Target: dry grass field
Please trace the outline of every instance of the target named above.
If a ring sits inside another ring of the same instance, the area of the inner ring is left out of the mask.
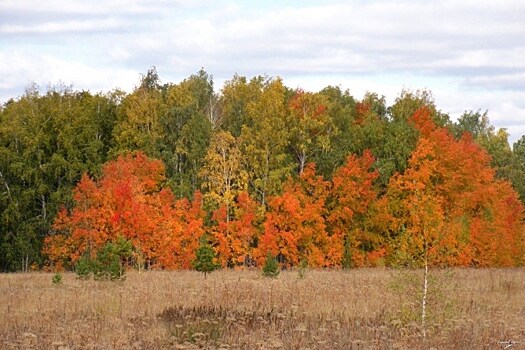
[[[427,336],[423,339],[419,314],[418,282],[414,284],[413,272],[397,272],[386,269],[360,269],[348,271],[307,271],[303,279],[296,271],[283,271],[277,279],[262,278],[260,271],[215,271],[205,281],[201,273],[190,271],[166,272],[129,272],[125,281],[119,282],[80,280],[72,273],[64,273],[61,285],[51,283],[53,273],[0,274],[0,349],[244,349],[525,349],[525,269],[460,269],[449,271],[432,271],[435,278],[429,295]]]

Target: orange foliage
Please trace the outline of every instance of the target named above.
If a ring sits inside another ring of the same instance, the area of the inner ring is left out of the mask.
[[[373,182],[378,176],[378,172],[371,169],[375,159],[368,149],[360,158],[354,155],[348,156],[344,165],[336,171],[333,177],[329,201],[329,213],[328,220],[332,234],[329,254],[331,265],[338,266],[342,261],[346,242],[351,257],[355,266],[360,266],[372,264],[368,257],[372,257],[375,265],[377,261],[376,256],[383,256],[375,252],[376,248],[381,250],[381,236],[372,229],[376,226],[372,221],[385,219],[383,217],[375,214],[379,205],[377,194],[373,186]]]
[[[389,252],[419,258],[424,254],[433,265],[511,266],[523,263],[523,208],[515,192],[507,182],[496,181],[488,154],[467,135],[457,142],[445,128],[437,128],[431,120],[428,110],[422,108],[415,113],[412,119],[420,133],[420,138],[417,146],[410,158],[408,167],[404,174],[398,174],[391,179],[388,191],[391,203],[397,203],[396,220],[391,229],[395,232],[395,240],[392,247],[396,247],[397,252]]]
[[[312,163],[305,168],[298,181],[289,180],[285,186],[284,193],[270,200],[269,209],[266,215],[265,229],[255,253],[257,261],[260,265],[269,252],[278,257],[283,266],[296,266],[302,259],[306,260],[309,266],[318,267],[329,266],[328,253],[331,241],[326,230],[325,215],[325,202],[329,184],[320,177],[315,174],[315,167]]]
[[[315,119],[323,115],[326,110],[326,106],[323,104],[319,104],[318,99],[315,94],[309,93],[299,89],[296,93],[290,100],[289,105],[292,111],[299,119],[310,118]]]
[[[380,196],[373,185],[379,174],[373,167],[375,159],[368,150],[362,156],[350,155],[329,181],[316,174],[315,164],[308,164],[297,179],[290,178],[285,184],[283,193],[270,199],[264,218],[260,214],[262,210],[247,192],[239,192],[232,201],[214,211],[211,216],[213,226],[209,229],[218,259],[223,267],[240,267],[256,263],[261,265],[269,252],[277,257],[282,266],[291,267],[305,260],[311,268],[339,266],[350,257],[354,266],[375,266],[385,263],[427,263],[442,266],[514,266],[523,264],[525,247],[524,208],[516,193],[508,182],[496,180],[488,154],[467,134],[457,141],[445,128],[436,127],[427,109],[421,108],[410,118],[420,135],[405,172],[391,177],[386,193]],[[136,258],[144,259],[151,268],[190,269],[201,236],[206,232],[202,193],[196,191],[193,202],[186,199],[176,200],[170,190],[161,186],[164,179],[164,164],[139,152],[121,157],[104,165],[101,179],[95,180],[84,174],[73,192],[75,207],[69,212],[63,208],[52,226],[57,233],[46,238],[44,251],[56,267],[72,265],[84,254],[94,255],[105,243],[124,237],[132,242]],[[325,111],[312,96],[299,91],[289,104],[298,118],[318,119]]]
[[[132,242],[136,255],[142,257],[150,267],[171,268],[190,268],[200,236],[204,233],[203,226],[202,196],[197,192],[194,202],[190,203],[185,199],[177,202],[169,189],[161,189],[161,183],[164,179],[164,167],[161,161],[148,159],[143,153],[139,152],[120,157],[104,166],[101,179],[96,182],[84,174],[74,191],[75,206],[71,212],[62,209],[52,227],[60,234],[47,237],[45,244],[44,251],[55,264],[74,263],[82,256],[86,254],[93,256],[105,243],[124,237]]]
[[[249,264],[252,256],[252,244],[254,239],[257,235],[257,230],[256,225],[258,205],[249,195],[247,192],[241,192],[236,199],[232,219],[228,220],[229,217],[226,212],[227,207],[224,205],[214,211],[212,218],[217,224],[212,232],[215,242],[215,249],[218,255],[218,261],[224,267],[237,267]]]

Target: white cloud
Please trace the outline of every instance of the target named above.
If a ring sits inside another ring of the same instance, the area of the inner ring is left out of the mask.
[[[0,25],[0,34],[49,34],[75,32],[97,32],[110,31],[124,27],[124,22],[114,18],[107,18],[109,19],[93,20],[88,20],[82,21],[78,20],[54,22],[46,22],[34,25],[28,25],[6,24]]]
[[[191,7],[200,6],[198,1],[172,0],[129,0],[125,1],[117,0],[93,1],[77,0],[48,0],[44,2],[40,0],[3,0],[0,4],[0,11],[8,11],[16,13],[34,13],[37,18],[39,13],[45,15],[50,13],[57,14],[82,15],[103,15],[119,13],[130,14],[157,14],[164,9],[175,6],[178,7]]]
[[[77,89],[89,89],[95,92],[103,91],[104,92],[117,88],[121,88],[130,91],[138,80],[138,72],[124,69],[115,69],[111,67],[93,67],[81,62],[73,62],[48,55],[32,55],[22,51],[18,51],[7,53],[0,53],[0,76],[2,76],[0,88],[0,100],[5,101],[10,98],[17,97],[23,94],[25,87],[34,82],[38,85],[43,87],[56,84],[60,82],[70,85]],[[16,95],[7,94],[4,92],[10,92],[15,90],[17,91]]]
[[[179,81],[203,67],[220,82],[230,78],[235,73],[251,76],[262,74],[279,75],[293,87],[301,86],[314,91],[328,85],[342,85],[359,98],[367,90],[386,95],[391,102],[404,87],[432,89],[438,107],[457,116],[466,109],[488,109],[491,120],[500,127],[508,127],[514,140],[525,132],[525,108],[523,104],[525,88],[525,2],[519,0],[491,1],[487,0],[399,1],[378,1],[272,2],[143,0],[93,2],[80,0],[51,0],[46,2],[21,0],[3,0],[0,5],[0,97],[19,91],[31,80],[73,82],[75,88],[108,89],[118,86],[131,88],[138,78],[138,74],[155,64],[163,81]]]

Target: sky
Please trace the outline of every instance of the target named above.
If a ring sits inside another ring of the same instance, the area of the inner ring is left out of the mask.
[[[397,0],[298,1],[164,0],[46,0],[0,0],[0,103],[21,96],[30,84],[36,83],[44,93],[49,86],[64,84],[78,90],[105,92],[118,88],[130,92],[139,83],[140,75],[155,65],[162,83],[177,83],[204,68],[213,77],[217,91],[236,74],[251,77],[261,75],[280,77],[288,87],[317,91],[329,85],[340,87],[359,99],[368,91],[384,96],[391,105],[403,90],[427,89],[431,91],[438,109],[456,119],[465,111],[487,111],[491,124],[498,128],[506,128],[511,144],[525,134],[525,0],[460,0],[421,1]]]

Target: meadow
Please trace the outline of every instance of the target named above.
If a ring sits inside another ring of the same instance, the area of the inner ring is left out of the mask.
[[[124,281],[113,282],[107,281],[81,280],[73,273],[64,273],[61,284],[52,284],[53,273],[34,272],[0,275],[0,349],[53,349],[57,350],[94,349],[425,349],[525,349],[525,269],[470,269],[432,270],[427,309],[426,337],[422,336],[420,289],[421,271],[378,269],[348,270],[307,270],[303,277],[296,271],[284,271],[275,279],[262,277],[260,270],[225,270],[213,272],[205,279],[202,274],[194,271],[163,271],[129,272]]]

